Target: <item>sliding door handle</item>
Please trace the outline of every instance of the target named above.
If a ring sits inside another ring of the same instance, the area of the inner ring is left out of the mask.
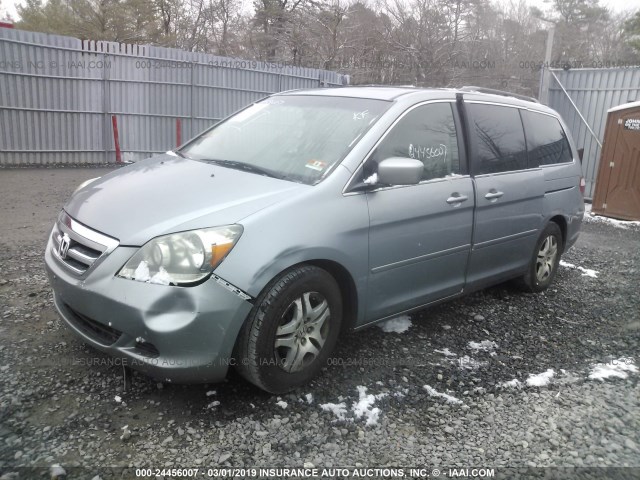
[[[489,200],[494,200],[499,198],[503,196],[504,194],[504,192],[494,190],[493,188],[490,192],[485,195],[485,198]]]

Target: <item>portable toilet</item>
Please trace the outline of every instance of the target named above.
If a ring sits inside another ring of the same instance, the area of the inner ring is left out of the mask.
[[[617,106],[608,110],[604,136],[604,142],[598,170],[592,207],[593,212],[604,216],[627,220],[640,220],[640,101]]]

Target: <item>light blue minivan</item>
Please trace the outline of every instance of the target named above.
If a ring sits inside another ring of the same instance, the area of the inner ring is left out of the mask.
[[[283,393],[309,381],[325,364],[342,331],[359,328],[510,279],[518,279],[528,291],[541,292],[554,280],[561,254],[577,240],[584,212],[584,183],[577,151],[559,114],[531,99],[470,87],[457,90],[380,87],[349,87],[285,92],[254,103],[204,132],[176,151],[144,160],[82,185],[64,207],[51,233],[45,257],[56,306],[63,319],[85,342],[162,381],[207,382],[223,380],[231,364],[248,380],[268,392]]]

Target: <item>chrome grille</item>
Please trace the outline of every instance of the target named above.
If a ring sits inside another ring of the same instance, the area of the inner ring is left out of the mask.
[[[64,210],[60,215],[52,231],[51,238],[51,249],[54,256],[57,260],[75,274],[79,276],[83,275],[103,256],[109,253],[119,245],[117,240],[90,229],[74,220],[73,220]]]

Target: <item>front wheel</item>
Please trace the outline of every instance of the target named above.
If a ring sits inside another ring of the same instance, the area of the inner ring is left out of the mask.
[[[342,299],[338,285],[329,273],[315,266],[303,265],[285,272],[271,283],[258,298],[241,331],[235,349],[236,368],[241,375],[255,385],[271,393],[284,393],[308,382],[320,371],[334,347],[337,340],[342,318]]]
[[[551,221],[545,228],[539,238],[533,253],[527,272],[522,279],[522,283],[526,290],[533,292],[540,292],[546,290],[553,281],[556,275],[562,252],[562,246],[563,242],[562,233],[558,225]]]

